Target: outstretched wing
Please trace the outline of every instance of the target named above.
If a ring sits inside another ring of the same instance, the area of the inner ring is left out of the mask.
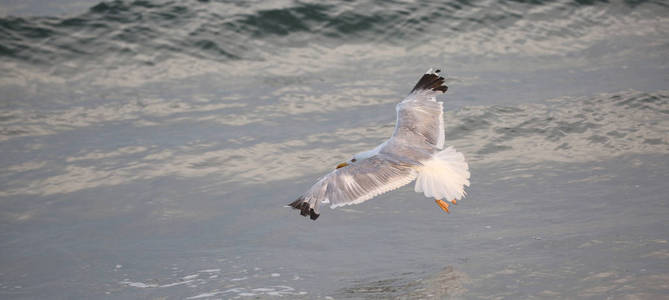
[[[415,165],[395,159],[387,155],[378,154],[358,162],[336,170],[326,175],[316,183],[302,196],[289,205],[301,210],[301,214],[305,216],[309,215],[314,221],[319,215],[319,203],[330,203],[332,208],[341,206],[361,203],[383,193],[396,189],[413,181],[416,177]]]
[[[331,204],[332,208],[341,206],[361,203],[383,193],[394,190],[411,182],[416,178],[416,173],[412,165],[391,159],[385,155],[379,154],[366,159],[357,164],[352,165],[340,169],[332,176],[328,182],[328,186],[325,192],[325,197]]]
[[[440,92],[445,93],[448,87],[444,85],[444,78],[438,75],[439,70],[433,71],[430,69],[427,73],[423,75],[409,95],[401,102],[396,106],[397,116],[397,121],[393,135],[393,138],[421,148],[432,150],[436,147],[438,149],[443,149],[444,143],[444,132],[443,109],[442,103],[436,101],[436,95]]]

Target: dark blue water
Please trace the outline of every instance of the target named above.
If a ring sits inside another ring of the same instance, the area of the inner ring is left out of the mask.
[[[502,298],[657,299],[669,296],[669,222],[669,87],[669,7],[662,1],[458,1],[419,3],[376,1],[238,1],[0,1],[0,298],[17,299],[133,299],[326,298],[477,299]],[[355,153],[372,148],[392,134],[395,117],[394,105],[406,95],[422,72],[437,65],[448,75],[445,100],[446,142],[465,154],[471,166],[472,183],[467,196],[448,215],[409,186],[356,206],[326,211],[314,223],[283,207],[304,191],[315,179]]]

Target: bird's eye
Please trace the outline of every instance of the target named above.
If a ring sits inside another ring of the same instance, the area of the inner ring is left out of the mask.
[[[354,157],[351,161],[352,162],[356,162],[357,161]]]

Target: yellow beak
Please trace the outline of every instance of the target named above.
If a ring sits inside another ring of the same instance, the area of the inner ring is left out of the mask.
[[[339,164],[336,166],[336,170],[337,169],[348,166],[348,163],[344,162]]]

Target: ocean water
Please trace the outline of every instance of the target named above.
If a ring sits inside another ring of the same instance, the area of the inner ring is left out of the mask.
[[[195,1],[0,0],[0,299],[398,299],[661,299],[669,297],[669,6],[663,1],[442,1],[419,3],[408,1]],[[372,148],[392,134],[396,106],[427,68],[438,66],[447,74],[448,92],[439,99],[445,102],[446,142],[465,154],[472,174],[468,195],[446,215],[432,200],[414,192],[412,184],[356,206],[324,211],[314,223],[284,206],[307,189],[315,179],[355,153]]]

